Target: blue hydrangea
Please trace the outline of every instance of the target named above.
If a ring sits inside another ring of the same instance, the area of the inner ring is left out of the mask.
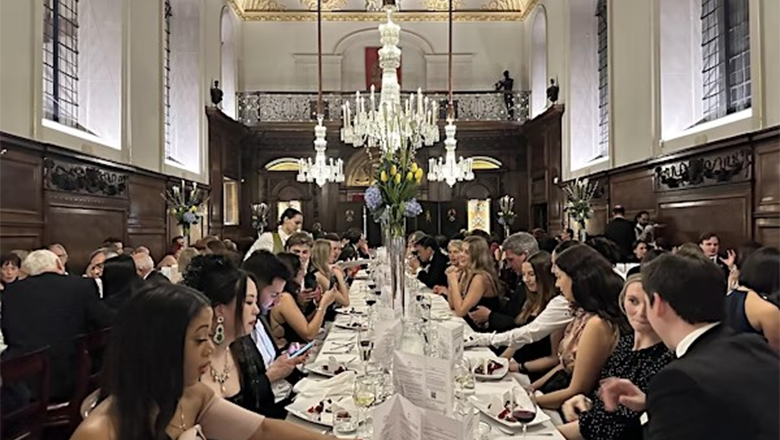
[[[499,216],[498,223],[503,226],[504,226],[506,222],[503,216]]]
[[[384,204],[382,196],[381,191],[377,186],[370,186],[365,192],[364,197],[365,203],[369,210],[374,211],[381,207]]]
[[[184,221],[189,224],[193,224],[197,222],[197,218],[196,214],[193,213],[188,211],[189,212],[184,213],[183,218]]]
[[[423,210],[416,198],[412,198],[411,200],[406,203],[404,215],[407,217],[415,217],[422,213]]]

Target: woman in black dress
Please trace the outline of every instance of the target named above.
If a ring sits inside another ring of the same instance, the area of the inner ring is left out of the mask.
[[[601,372],[601,380],[613,377],[628,379],[644,391],[654,375],[674,359],[673,355],[666,347],[650,325],[646,318],[647,297],[642,288],[641,275],[633,275],[627,279],[620,297],[621,305],[633,330],[633,334],[629,334],[620,338],[618,344]],[[562,409],[565,419],[569,422],[557,428],[568,440],[582,439],[587,440],[642,440],[642,432],[639,414],[621,406],[617,412],[607,412],[596,390],[587,396],[581,394],[574,396],[563,404]]]
[[[528,324],[534,320],[545,308],[551,299],[558,294],[552,274],[552,266],[551,255],[545,251],[538,251],[530,256],[521,266],[526,299],[519,313],[514,319],[515,326],[520,327]],[[563,328],[540,340],[516,349],[508,347],[501,356],[511,360],[510,365],[510,371],[527,374],[533,382],[539,378],[558,363],[557,350],[563,335]]]
[[[184,284],[200,291],[211,301],[215,321],[212,330],[211,338],[216,348],[209,357],[211,363],[206,373],[201,376],[201,381],[210,387],[219,396],[248,410],[273,418],[286,418],[284,404],[280,403],[289,393],[289,383],[285,395],[277,397],[278,391],[303,357],[291,359],[286,355],[278,356],[279,353],[267,333],[257,344],[250,336],[256,326],[263,330],[263,325],[257,321],[261,308],[271,307],[276,298],[265,298],[264,292],[268,286],[259,286],[254,277],[239,269],[226,257],[219,255],[203,255],[193,259],[184,278]],[[259,250],[253,258],[260,258],[268,254],[268,259],[263,265],[285,277],[286,269],[276,257]]]
[[[467,316],[470,310],[474,309],[478,306],[483,306],[494,311],[501,310],[502,306],[500,295],[501,287],[495,267],[494,260],[490,253],[487,241],[480,236],[471,236],[464,240],[463,248],[466,261],[465,274],[459,268],[451,266],[446,270],[448,285],[448,301],[451,308],[457,316],[462,317],[474,328],[479,328]]]

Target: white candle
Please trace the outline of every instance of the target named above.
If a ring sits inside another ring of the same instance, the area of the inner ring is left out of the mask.
[[[417,111],[418,113],[422,113],[422,108],[423,102],[422,97],[421,88],[418,88],[417,95],[417,102],[418,100]]]

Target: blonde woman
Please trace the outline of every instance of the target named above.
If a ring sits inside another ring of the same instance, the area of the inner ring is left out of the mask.
[[[463,244],[464,262],[468,263],[464,270],[454,267],[447,268],[448,290],[448,298],[451,309],[460,317],[466,317],[470,311],[479,305],[495,310],[500,309],[500,300],[499,295],[500,287],[494,264],[487,241],[480,237],[472,236],[465,239]]]
[[[323,239],[319,239],[314,242],[310,263],[310,271],[315,274],[318,283],[322,291],[326,292],[332,289],[336,290],[335,303],[345,307],[350,306],[349,291],[345,281],[343,271],[333,266],[330,262],[331,248],[331,241]]]
[[[464,241],[460,240],[451,240],[448,244],[448,248],[449,266],[447,270],[458,270],[459,282],[462,277],[468,264],[467,258],[464,255],[463,249]],[[448,298],[449,292],[449,288],[445,286],[437,285],[432,288],[432,292]]]

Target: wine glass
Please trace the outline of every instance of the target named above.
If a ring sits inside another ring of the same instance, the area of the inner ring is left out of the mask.
[[[526,438],[527,425],[533,421],[536,417],[537,408],[537,404],[533,388],[529,387],[523,387],[523,391],[529,397],[526,399],[521,399],[519,402],[515,401],[511,414],[512,417],[522,425],[523,439]]]
[[[359,425],[362,421],[364,428],[364,432],[358,436],[365,440],[371,440],[373,432],[367,421],[367,409],[373,405],[376,399],[376,386],[373,378],[366,376],[355,377],[353,392],[353,398],[355,403],[359,410]]]

